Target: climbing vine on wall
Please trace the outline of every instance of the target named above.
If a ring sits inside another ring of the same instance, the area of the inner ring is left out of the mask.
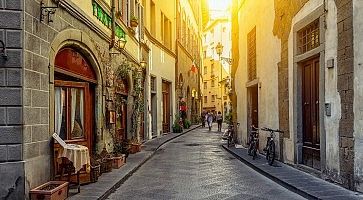
[[[132,80],[134,84],[132,94],[134,98],[133,105],[133,110],[131,120],[132,127],[131,127],[130,131],[132,135],[137,137],[137,141],[140,142],[139,129],[141,125],[141,114],[143,113],[144,109],[143,87],[143,70],[137,67],[134,67],[126,60],[122,62],[122,64],[117,68],[116,73],[116,77],[121,77],[127,79],[130,73],[132,74]]]

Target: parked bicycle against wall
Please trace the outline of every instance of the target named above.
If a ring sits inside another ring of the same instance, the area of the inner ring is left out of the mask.
[[[256,127],[252,125],[251,128],[251,130],[249,136],[249,142],[248,155],[252,156],[253,160],[257,157],[257,153],[259,141],[259,129]]]
[[[227,133],[228,131],[227,146],[230,147],[233,143],[233,145],[237,144],[237,136],[235,132],[234,124],[232,123],[228,125]],[[237,130],[238,128],[240,124],[241,123],[237,123]]]
[[[266,151],[266,158],[268,162],[269,165],[272,165],[275,159],[276,154],[275,153],[275,144],[274,139],[275,135],[274,132],[283,133],[283,131],[276,129],[276,130],[265,127],[260,129],[261,130],[270,132],[270,136],[266,138],[268,139],[267,140],[266,147],[263,149],[265,153]]]

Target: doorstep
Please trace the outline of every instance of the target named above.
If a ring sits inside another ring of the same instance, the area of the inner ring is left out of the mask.
[[[351,191],[332,183],[326,181],[292,167],[280,162],[276,161],[274,162],[273,166],[270,166],[264,156],[260,154],[258,156],[254,161],[251,156],[249,156],[246,148],[236,148],[234,147],[228,148],[227,145],[223,145],[223,148],[227,150],[237,158],[255,170],[279,184],[288,189],[294,192],[299,194],[304,197],[310,199],[342,199],[346,200],[351,199],[363,199],[363,194],[356,192]]]
[[[164,144],[182,135],[195,129],[200,127],[200,125],[194,125],[187,129],[182,132],[184,133],[172,133],[158,137],[148,141],[143,144],[141,152],[134,154],[130,154],[126,160],[125,165],[118,169],[112,169],[112,171],[108,173],[104,173],[99,177],[97,182],[81,186],[81,192],[67,198],[71,200],[98,199],[105,199],[113,192],[135,172],[148,160],[152,157],[157,150]],[[70,190],[70,194],[74,191]]]

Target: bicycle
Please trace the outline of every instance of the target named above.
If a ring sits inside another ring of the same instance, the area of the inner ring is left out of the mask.
[[[235,131],[233,123],[229,125],[227,131],[228,129],[228,133],[227,146],[230,147],[231,145],[233,144],[231,143],[236,144],[236,139],[237,141]],[[237,130],[238,128],[240,124],[241,123],[237,123]]]
[[[275,153],[275,149],[274,134],[275,132],[282,133],[283,133],[283,131],[276,129],[276,130],[265,127],[260,129],[261,130],[270,132],[270,136],[268,138],[267,136],[267,141],[266,146],[263,150],[265,153],[266,151],[266,158],[270,166],[272,165],[275,159],[276,154]]]
[[[249,137],[249,142],[248,155],[252,156],[252,157],[254,161],[257,156],[258,142],[259,144],[258,130],[260,130],[256,127],[252,125],[251,127],[251,131]]]

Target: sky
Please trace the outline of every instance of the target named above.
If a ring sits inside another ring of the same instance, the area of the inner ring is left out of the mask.
[[[208,0],[210,13],[211,17],[212,18],[213,18],[217,17],[221,15],[225,15],[226,13],[225,11],[230,7],[231,1],[232,0]]]

